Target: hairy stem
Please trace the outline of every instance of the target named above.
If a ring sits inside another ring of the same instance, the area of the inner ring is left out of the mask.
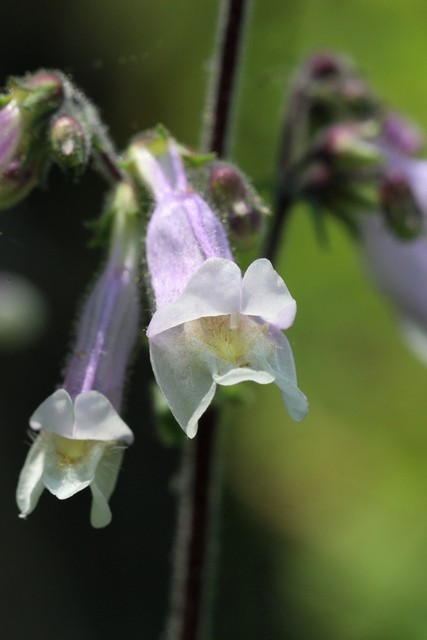
[[[227,155],[230,137],[231,123],[233,115],[237,81],[240,64],[245,26],[248,12],[249,0],[224,0],[220,11],[217,48],[214,71],[212,75],[204,131],[204,147],[208,150],[216,153],[219,158]]]
[[[216,502],[215,498],[218,476],[215,455],[217,448],[217,411],[209,408],[200,421],[198,434],[194,440],[187,443],[184,449],[179,482],[178,528],[174,554],[174,571],[172,589],[171,607],[166,636],[167,640],[206,640],[209,633],[212,573],[212,542],[211,537],[213,532],[212,513]]]
[[[207,640],[209,631],[211,584],[213,579],[212,568],[214,499],[217,476],[217,463],[216,458],[218,434],[218,411],[211,407],[205,413],[199,422],[199,431],[194,441],[187,443],[184,453],[181,473],[180,494],[178,509],[178,526],[175,546],[174,571],[172,582],[171,607],[166,634],[166,640]],[[211,110],[205,125],[204,147],[207,151],[214,152],[220,157],[224,157],[228,146],[233,103],[238,75],[239,58],[249,0],[225,0],[221,9],[216,64],[209,99]]]

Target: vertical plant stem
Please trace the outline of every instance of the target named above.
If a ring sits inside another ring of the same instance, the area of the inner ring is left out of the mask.
[[[192,482],[189,488],[191,497],[192,515],[188,553],[187,576],[185,588],[185,606],[183,612],[182,640],[193,640],[204,637],[208,634],[209,616],[207,597],[212,577],[211,573],[210,556],[212,552],[210,536],[212,532],[213,500],[214,486],[217,475],[215,458],[218,421],[217,410],[209,409],[200,421],[200,431],[193,445],[193,467]]]
[[[165,636],[167,640],[207,640],[209,632],[210,602],[212,576],[213,522],[217,468],[216,455],[218,448],[218,411],[211,406],[200,419],[198,433],[194,440],[187,443],[184,453],[180,481],[180,492],[178,510],[178,527],[175,545],[171,600],[171,610]],[[236,94],[239,61],[249,0],[224,0],[220,14],[216,64],[209,97],[210,109],[205,125],[204,147],[207,151],[214,152],[220,157],[224,157],[228,148],[233,107],[233,99]]]
[[[215,152],[219,158],[227,156],[229,144],[231,125],[234,109],[237,81],[241,58],[244,31],[248,12],[249,0],[223,0],[219,18],[218,39],[216,58],[211,80],[211,88],[209,94],[207,115],[204,130],[203,145],[209,152]]]

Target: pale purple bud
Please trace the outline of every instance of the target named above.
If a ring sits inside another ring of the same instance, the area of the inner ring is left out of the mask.
[[[11,100],[4,108],[0,110],[0,177],[4,174],[16,152],[20,143],[23,131],[22,120],[19,108],[15,100]]]

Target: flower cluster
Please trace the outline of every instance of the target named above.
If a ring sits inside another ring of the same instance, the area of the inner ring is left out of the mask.
[[[365,264],[377,287],[388,297],[396,311],[405,337],[418,356],[427,362],[427,297],[425,287],[427,276],[427,161],[414,158],[423,148],[423,140],[418,128],[401,116],[385,107],[357,72],[353,64],[341,56],[320,52],[310,56],[296,73],[285,118],[280,170],[284,204],[302,197],[312,206],[318,221],[323,222],[318,213],[327,210],[345,223],[359,240]]]
[[[23,78],[11,79],[8,92],[0,97],[0,208],[20,201],[38,182],[42,171],[55,162],[73,176],[81,174],[93,154],[115,185],[109,206],[99,223],[102,239],[109,238],[109,251],[106,264],[85,303],[63,382],[32,414],[29,425],[36,434],[18,481],[17,500],[22,518],[33,512],[45,488],[62,501],[89,486],[92,494],[91,524],[101,528],[112,520],[108,503],[115,486],[125,447],[133,442],[133,434],[120,415],[126,370],[138,336],[140,308],[138,285],[141,262],[148,267],[147,285],[154,298],[154,313],[147,329],[151,361],[156,380],[173,415],[188,437],[195,437],[200,418],[213,399],[217,385],[229,386],[245,380],[265,384],[273,382],[279,387],[287,412],[295,420],[302,420],[308,411],[307,399],[298,388],[292,350],[283,330],[292,326],[297,307],[284,282],[267,259],[254,260],[243,276],[233,257],[227,232],[243,239],[243,246],[253,245],[259,235],[266,208],[241,172],[233,165],[195,154],[178,144],[163,129],[140,136],[130,145],[125,162],[119,162],[91,103],[62,73],[41,71]],[[223,213],[219,217],[191,185],[184,165],[184,155],[194,168],[210,162],[204,176],[207,196]],[[144,244],[141,239],[147,188],[154,198],[154,208],[148,222]]]

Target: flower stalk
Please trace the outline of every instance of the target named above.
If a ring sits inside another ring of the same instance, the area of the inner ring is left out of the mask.
[[[183,453],[181,473],[182,483],[178,505],[178,524],[176,533],[174,563],[171,585],[170,608],[165,636],[167,640],[207,640],[210,634],[209,625],[213,603],[209,599],[209,585],[216,577],[208,574],[207,567],[214,567],[212,560],[214,545],[210,536],[214,530],[212,522],[218,516],[218,503],[214,512],[212,501],[213,488],[218,482],[218,467],[215,458],[218,435],[218,414],[215,408],[210,407],[200,419],[200,431],[197,438],[187,444]],[[204,146],[208,151],[217,153],[222,159],[225,155],[229,138],[233,99],[238,75],[239,55],[244,35],[244,27],[249,5],[249,0],[224,0],[220,19],[217,58],[217,67],[213,73],[212,93],[209,97],[210,119],[205,121]]]

